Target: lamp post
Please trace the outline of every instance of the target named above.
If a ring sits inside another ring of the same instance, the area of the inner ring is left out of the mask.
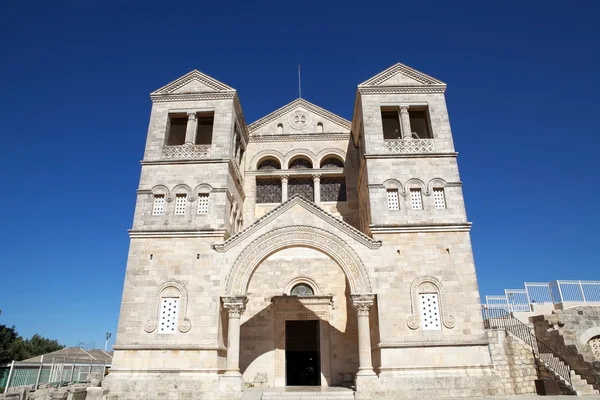
[[[105,346],[104,351],[107,351],[108,340],[111,338],[112,334],[108,332],[105,335]]]

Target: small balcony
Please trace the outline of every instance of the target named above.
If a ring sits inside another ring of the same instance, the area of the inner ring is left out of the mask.
[[[206,159],[210,158],[211,145],[200,145],[185,144],[179,145],[164,146],[163,150],[162,159],[185,159],[189,160],[200,159]]]
[[[431,153],[435,152],[434,139],[385,139],[385,148],[386,154],[394,154],[417,153]]]

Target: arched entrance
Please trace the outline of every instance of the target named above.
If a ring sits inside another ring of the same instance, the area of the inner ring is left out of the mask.
[[[325,386],[331,383],[331,365],[329,361],[330,337],[332,328],[328,321],[332,314],[332,296],[329,288],[327,293],[319,293],[319,288],[313,288],[313,296],[300,297],[292,296],[284,291],[295,287],[292,281],[306,281],[322,279],[317,276],[302,277],[303,273],[293,266],[282,267],[276,272],[283,273],[283,281],[275,283],[276,279],[265,278],[263,271],[257,271],[262,264],[269,265],[277,253],[288,256],[299,249],[324,255],[340,274],[344,289],[343,296],[348,299],[347,303],[358,310],[358,319],[354,319],[356,314],[344,311],[344,316],[352,319],[351,323],[354,327],[354,344],[358,335],[358,376],[374,376],[371,360],[369,317],[369,308],[373,303],[374,297],[371,293],[371,284],[366,270],[359,257],[346,242],[331,233],[316,227],[300,226],[292,226],[268,232],[248,245],[237,258],[229,273],[226,283],[226,294],[223,298],[223,307],[229,310],[227,366],[225,377],[241,376],[239,363],[240,343],[240,317],[250,299],[266,300],[258,311],[250,305],[248,323],[252,327],[251,322],[273,327],[275,350],[273,363],[275,379],[268,379],[277,386],[282,386],[291,381],[285,374],[291,372],[285,366],[285,360],[290,358],[294,343],[300,343],[289,330],[313,332],[303,345],[318,338],[320,344],[314,351],[320,350],[318,357],[327,357],[319,365],[326,380],[321,380],[320,384]],[[253,330],[251,334],[244,333],[243,340],[254,340],[260,344],[260,331]],[[267,290],[268,284],[275,284],[279,291],[275,295]],[[248,291],[253,280],[267,283]],[[269,292],[268,297],[256,297],[254,292],[262,291]],[[244,371],[254,361],[243,358]],[[262,318],[256,318],[257,311],[263,312]],[[263,360],[256,365],[267,365],[268,361]],[[244,348],[245,357],[248,348],[255,349],[254,345]],[[257,376],[262,377],[262,372],[256,372]]]

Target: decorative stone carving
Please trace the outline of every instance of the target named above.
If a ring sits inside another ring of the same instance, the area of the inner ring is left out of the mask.
[[[230,297],[223,297],[223,306],[228,310],[230,318],[235,317],[239,318],[245,309],[248,299],[244,296],[234,296]]]
[[[162,157],[164,159],[205,159],[210,158],[210,153],[211,145],[203,145],[183,144],[185,145],[165,146],[164,145]]]
[[[190,331],[192,325],[190,320],[186,318],[187,314],[187,290],[184,284],[178,281],[173,280],[164,283],[158,290],[154,301],[152,305],[151,316],[144,324],[144,332],[151,333],[155,331],[157,326],[159,303],[163,297],[176,298],[180,298],[180,310],[178,314],[178,318],[177,329],[182,333],[186,333]]]
[[[421,139],[403,138],[405,139],[387,140],[385,141],[386,153],[390,154],[411,153],[431,153],[435,152],[434,139]]]
[[[310,125],[311,119],[310,114],[302,110],[296,110],[290,115],[289,119],[289,123],[292,128],[296,130],[302,130],[307,129]]]
[[[449,314],[447,309],[445,297],[445,291],[440,281],[434,277],[428,276],[423,276],[415,279],[411,285],[411,295],[412,315],[407,320],[407,326],[413,330],[419,329],[420,325],[420,318],[418,302],[420,293],[437,293],[439,297],[439,306],[443,325],[447,328],[451,329],[455,327],[455,318]]]
[[[356,309],[359,316],[364,315],[368,315],[369,309],[373,304],[375,295],[371,294],[360,294],[358,295],[351,295],[353,305]]]
[[[290,226],[271,231],[258,238],[246,247],[238,257],[234,263],[227,278],[226,291],[227,295],[245,295],[252,274],[259,264],[269,255],[280,249],[296,246],[307,246],[322,251],[338,263],[346,275],[349,281],[351,293],[371,293],[371,285],[368,274],[361,260],[348,244],[331,233],[315,227],[305,226]]]

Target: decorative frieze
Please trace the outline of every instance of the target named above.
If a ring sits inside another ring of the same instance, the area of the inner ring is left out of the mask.
[[[386,154],[411,153],[433,153],[435,150],[434,139],[399,139],[397,140],[385,140]]]
[[[183,144],[185,145],[170,146],[166,146],[163,148],[163,152],[162,159],[206,159],[210,157],[210,153],[211,145],[201,145]]]

